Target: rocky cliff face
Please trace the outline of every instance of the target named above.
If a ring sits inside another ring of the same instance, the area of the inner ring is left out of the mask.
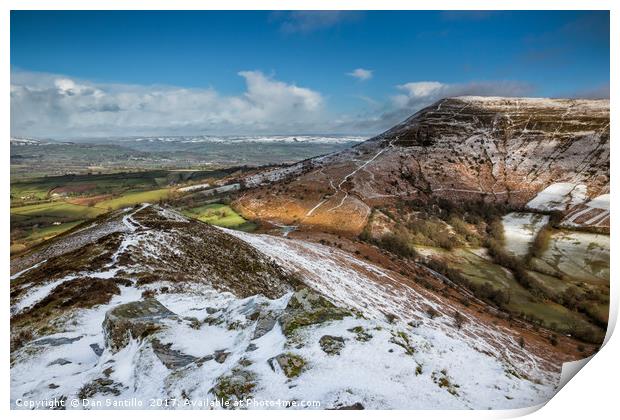
[[[443,198],[454,202],[482,200],[547,212],[560,212],[566,225],[591,228],[607,231],[609,227],[609,100],[565,100],[514,98],[458,97],[443,100],[421,111],[392,129],[349,150],[315,159],[248,180],[248,184],[265,186],[246,193],[236,204],[248,217],[357,233],[365,226],[373,206],[400,200]]]
[[[173,400],[173,409],[214,399],[235,402],[252,396],[258,400],[320,401],[320,408],[502,408],[531,406],[547,400],[554,391],[562,360],[574,359],[569,338],[559,337],[559,348],[552,347],[543,331],[537,332],[471,300],[466,306],[451,298],[441,278],[422,266],[407,266],[409,277],[369,262],[345,251],[296,239],[227,231],[189,220],[169,209],[147,205],[114,213],[84,225],[15,261],[11,285],[11,403],[21,398],[63,400],[77,398],[95,401],[137,399],[147,405],[150,398]],[[427,289],[410,280],[410,276],[435,284]],[[518,339],[526,336],[527,347]]]

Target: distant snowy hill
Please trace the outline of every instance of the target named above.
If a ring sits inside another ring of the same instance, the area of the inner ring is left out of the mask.
[[[278,135],[268,136],[208,136],[183,136],[161,137],[139,137],[130,139],[126,141],[144,142],[199,143],[227,143],[231,144],[238,143],[311,143],[320,144],[329,143],[334,144],[343,143],[360,142],[364,141],[367,137],[357,136],[323,136],[309,135],[287,136]]]
[[[34,146],[42,144],[43,142],[39,140],[28,138],[11,137],[10,140],[10,144],[13,145],[29,145]]]

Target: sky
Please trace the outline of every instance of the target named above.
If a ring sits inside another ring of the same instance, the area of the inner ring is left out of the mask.
[[[229,11],[11,11],[11,132],[13,136],[68,139],[156,135],[356,134],[373,135],[383,131],[443,97],[467,95],[609,98],[610,56],[609,12],[605,11],[478,11],[460,12],[438,11]]]

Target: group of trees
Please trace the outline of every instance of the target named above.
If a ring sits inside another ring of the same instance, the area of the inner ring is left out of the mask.
[[[573,311],[580,312],[591,318],[589,305],[599,301],[599,297],[594,294],[589,295],[579,288],[571,287],[562,292],[554,292],[544,287],[532,273],[531,260],[542,257],[548,248],[554,231],[561,219],[561,214],[551,213],[549,223],[537,233],[525,258],[519,258],[506,251],[502,216],[513,210],[505,204],[489,203],[482,201],[469,201],[458,203],[442,199],[401,201],[390,208],[375,209],[367,226],[360,236],[361,240],[372,243],[389,252],[405,258],[419,258],[414,247],[420,245],[439,247],[448,250],[465,245],[470,246],[484,246],[495,263],[509,270],[517,282],[531,293],[534,300],[541,302],[552,301]],[[514,312],[514,305],[510,308],[511,294],[509,287],[493,283],[493,279],[481,283],[472,281],[441,258],[425,258],[424,264],[443,275],[451,281],[468,289],[477,297],[517,317],[541,326],[546,324],[530,313]],[[570,334],[585,341],[595,343],[600,342],[601,331],[584,322],[571,328],[545,325],[561,333]],[[380,214],[386,217],[382,221],[388,225],[391,231],[378,237],[372,235],[372,219]]]
[[[425,264],[430,268],[446,277],[451,281],[467,288],[477,297],[494,305],[503,310],[507,310],[506,305],[510,304],[510,295],[509,291],[495,287],[489,282],[485,282],[482,284],[477,284],[472,282],[459,271],[449,266],[441,260],[437,259],[429,259]]]

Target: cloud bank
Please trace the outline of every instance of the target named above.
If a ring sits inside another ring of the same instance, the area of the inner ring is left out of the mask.
[[[465,95],[500,96],[527,96],[532,94],[533,87],[525,83],[496,81],[449,84],[436,81],[416,81],[394,86],[394,94],[383,99],[362,96],[359,111],[351,115],[329,110],[326,96],[315,90],[278,80],[259,71],[242,71],[237,74],[245,80],[245,90],[237,95],[223,95],[213,88],[205,89],[164,86],[99,83],[51,74],[13,71],[11,83],[11,135],[16,136],[67,139],[144,135],[243,134],[259,135],[264,134],[377,134],[390,128],[421,109],[445,97]],[[361,72],[356,69],[357,77],[362,79],[372,76]],[[588,92],[581,96],[595,96],[599,92]]]
[[[190,89],[177,87],[110,84],[100,84],[47,74],[23,72],[13,72],[11,84],[11,132],[15,135],[24,135],[36,137],[89,137],[123,135],[145,135],[199,133],[295,133],[315,130],[324,113],[324,100],[321,94],[313,90],[273,79],[258,71],[242,71],[237,74],[245,79],[246,89],[240,96],[223,96],[213,89]]]

